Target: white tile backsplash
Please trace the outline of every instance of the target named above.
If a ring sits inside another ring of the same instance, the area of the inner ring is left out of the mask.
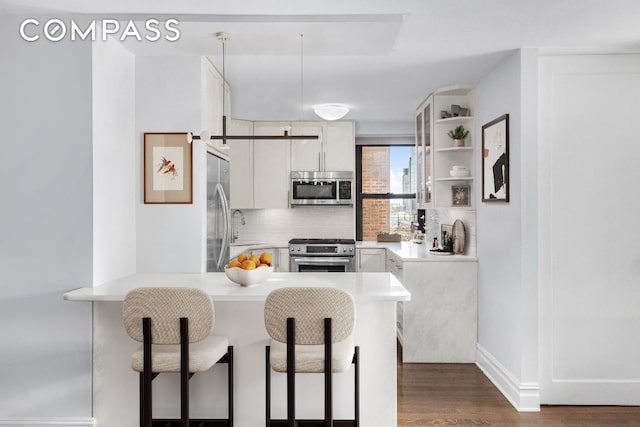
[[[235,228],[238,232],[238,241],[244,241],[274,243],[286,242],[292,238],[355,238],[355,217],[354,208],[349,206],[311,206],[309,207],[296,207],[289,209],[259,209],[242,211],[245,217],[245,225],[240,225],[239,215],[235,216]]]
[[[463,209],[457,208],[453,209],[442,208],[438,209],[426,209],[426,216],[425,232],[427,244],[431,243],[435,235],[441,245],[441,224],[448,224],[452,225],[455,220],[459,219],[464,223],[466,234],[465,255],[476,256],[476,213],[475,209]]]
[[[239,215],[235,215],[235,228],[238,232],[238,242],[285,243],[292,238],[355,238],[355,213],[353,207],[337,206],[311,206],[309,207],[297,207],[289,209],[247,209],[242,211],[245,217],[246,225],[241,225]],[[462,220],[465,226],[466,236],[465,255],[476,256],[476,209],[426,209],[426,232],[427,244],[430,244],[435,235],[440,242],[440,224],[452,224],[457,219]]]

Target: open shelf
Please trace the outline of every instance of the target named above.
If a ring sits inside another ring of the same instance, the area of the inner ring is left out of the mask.
[[[463,147],[450,147],[442,148],[435,150],[438,152],[451,152],[468,151],[472,151],[473,149],[473,147],[467,146]]]
[[[459,116],[455,117],[451,117],[442,119],[435,120],[435,124],[461,124],[466,123],[473,120],[475,118],[472,116]]]
[[[446,177],[442,178],[436,178],[436,181],[471,181],[475,178],[471,177]]]

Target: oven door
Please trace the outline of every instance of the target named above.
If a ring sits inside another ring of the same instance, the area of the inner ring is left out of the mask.
[[[300,256],[294,256],[292,255],[290,259],[290,271],[295,272],[355,272],[354,256],[328,257]]]

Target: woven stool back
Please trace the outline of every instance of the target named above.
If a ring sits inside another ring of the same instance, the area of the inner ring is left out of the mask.
[[[175,288],[156,287],[152,288],[139,288],[132,290],[125,296],[123,310],[124,325],[127,332],[132,339],[143,342],[142,318],[151,317],[152,344],[180,344],[180,318],[185,317],[189,319],[189,342],[201,341],[211,334],[214,323],[214,309],[212,301],[206,293],[196,288]]]
[[[355,322],[355,305],[350,294],[342,290],[333,288],[284,288],[273,291],[269,294],[265,303],[264,315],[267,332],[275,341],[286,342],[286,321],[288,317],[295,318],[295,344],[302,345],[319,345],[324,344],[324,318],[332,318],[332,342],[341,342],[352,334]]]

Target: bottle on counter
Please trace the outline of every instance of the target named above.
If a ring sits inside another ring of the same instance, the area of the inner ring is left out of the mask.
[[[439,238],[435,237],[433,239],[432,247],[433,249],[437,249],[438,247],[438,239]]]

